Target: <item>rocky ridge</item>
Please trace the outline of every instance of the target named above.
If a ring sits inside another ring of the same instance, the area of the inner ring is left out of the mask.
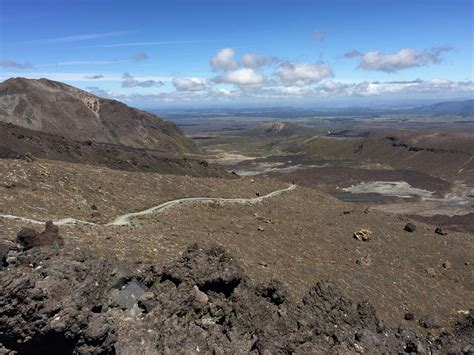
[[[0,83],[0,122],[9,123],[36,131],[44,132],[61,136],[69,140],[90,141],[121,145],[130,147],[151,149],[168,153],[197,153],[199,150],[190,139],[186,138],[182,132],[174,123],[164,120],[153,114],[130,107],[118,101],[101,98],[66,84],[45,79],[38,79],[12,78]]]

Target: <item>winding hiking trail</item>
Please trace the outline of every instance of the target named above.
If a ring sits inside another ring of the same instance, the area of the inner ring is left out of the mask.
[[[127,226],[132,224],[131,219],[135,217],[142,216],[162,211],[169,208],[180,204],[207,203],[217,202],[221,204],[251,204],[260,202],[265,199],[274,197],[278,195],[295,189],[297,185],[291,185],[284,189],[277,190],[263,196],[252,198],[223,198],[201,197],[196,197],[184,198],[168,201],[145,210],[125,214],[115,218],[112,222],[105,224],[101,224],[70,218],[65,218],[53,221],[53,223],[59,226],[68,226],[80,224],[96,226]],[[43,224],[46,222],[7,214],[0,214],[0,217],[7,219],[19,220],[35,224]]]

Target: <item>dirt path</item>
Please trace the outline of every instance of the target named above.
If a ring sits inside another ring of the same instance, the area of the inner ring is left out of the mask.
[[[105,226],[123,226],[132,224],[131,219],[135,217],[142,216],[162,211],[171,207],[181,204],[186,204],[201,203],[203,204],[216,202],[222,204],[243,204],[256,203],[261,201],[295,189],[297,185],[291,185],[287,188],[274,191],[266,195],[253,198],[220,198],[202,197],[184,198],[168,201],[161,204],[142,211],[134,212],[119,216]],[[95,223],[67,217],[52,222],[59,226],[83,224],[88,225],[102,225]],[[35,224],[43,224],[46,222],[7,214],[0,214],[0,217],[7,219],[19,220]]]

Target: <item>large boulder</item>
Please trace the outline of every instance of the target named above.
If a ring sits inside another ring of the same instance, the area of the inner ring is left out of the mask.
[[[17,234],[17,236],[16,241],[26,249],[32,248],[33,247],[37,245],[38,241],[38,232],[35,230],[31,228],[22,228]]]
[[[36,246],[52,246],[57,249],[63,246],[64,242],[63,238],[59,235],[59,231],[58,227],[51,221],[45,223],[45,228],[43,232],[39,233],[35,230],[30,228],[23,228],[18,232],[16,241],[27,250]]]

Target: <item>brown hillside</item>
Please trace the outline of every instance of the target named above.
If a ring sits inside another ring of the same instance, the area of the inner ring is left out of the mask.
[[[43,132],[61,135],[68,139],[81,140],[91,140],[103,143],[109,143],[120,144],[132,147],[152,149],[164,152],[175,153],[197,152],[197,148],[181,131],[174,123],[163,120],[157,116],[128,106],[118,101],[100,98],[89,93],[65,84],[45,79],[36,80],[21,78],[11,78],[0,84],[0,121]]]

